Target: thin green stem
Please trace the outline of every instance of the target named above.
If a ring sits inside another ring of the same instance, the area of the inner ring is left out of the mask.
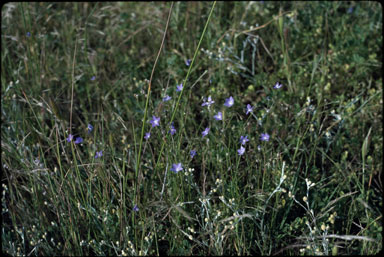
[[[214,8],[216,4],[216,0],[212,6],[206,23],[203,31],[193,57],[192,61],[190,65],[186,76],[183,82],[183,89],[181,90],[175,106],[169,124],[172,124],[173,121],[181,99],[183,92],[186,87],[186,83],[190,74],[195,60],[202,41],[211,18]],[[155,168],[155,171],[160,161],[165,144],[169,135],[168,133],[167,136],[165,140],[163,141],[159,155]]]

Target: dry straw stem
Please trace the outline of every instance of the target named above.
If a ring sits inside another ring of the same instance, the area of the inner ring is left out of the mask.
[[[72,74],[71,97],[70,115],[70,119],[69,134],[71,134],[72,122],[72,117],[73,103],[74,87],[75,81],[74,74],[75,64],[77,48],[77,37],[76,37],[74,53],[73,57],[72,70]]]
[[[327,204],[327,206],[322,209],[321,212],[326,211],[320,216],[316,218],[319,219],[320,219],[330,211],[332,209],[329,209],[330,207],[343,198],[350,196],[359,192],[356,191],[354,192],[352,192],[345,194],[342,196],[334,200],[333,200]]]
[[[363,240],[378,243],[378,241],[372,238],[363,236],[347,235],[340,235],[331,234],[327,235],[315,236],[315,238],[335,238],[349,241],[356,240]],[[309,237],[299,237],[296,239],[309,239]]]
[[[170,19],[174,2],[172,2],[169,12],[167,21],[163,36],[163,37],[154,65],[151,74],[148,84],[147,98],[146,100],[145,111],[143,121],[141,134],[140,141],[139,150],[136,167],[136,179],[138,176],[140,159],[141,157],[141,152],[143,139],[144,135],[145,123],[147,115],[148,110],[148,106],[151,88],[151,85],[154,73],[158,60],[159,57],[165,41],[166,33],[167,32]],[[135,192],[135,198],[136,196],[136,191]],[[136,186],[135,189],[136,190]]]
[[[231,216],[227,218],[223,219],[218,222],[223,223],[225,222],[228,221],[235,219],[239,219],[240,220],[244,218],[248,218],[253,219],[253,216],[249,214],[243,214],[241,215]]]
[[[247,34],[250,32],[252,32],[263,28],[270,24],[270,23],[287,14],[292,13],[292,11],[286,11],[288,12],[284,12],[275,17],[266,23],[262,25],[255,28],[250,29],[248,30],[238,31],[235,29],[230,29],[225,32],[218,40],[216,44],[219,44],[220,42],[225,36],[228,32],[233,32],[231,33],[237,32],[239,33],[235,35],[235,38],[241,35],[242,34]]]

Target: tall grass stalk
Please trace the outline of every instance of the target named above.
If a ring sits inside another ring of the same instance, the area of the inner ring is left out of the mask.
[[[193,67],[194,62],[197,56],[197,54],[200,48],[201,43],[203,39],[207,28],[211,18],[214,8],[216,4],[216,1],[213,2],[207,21],[205,25],[198,44],[195,50],[194,55],[190,64],[189,67],[187,74],[183,81],[183,89],[181,90],[174,108],[172,114],[169,124],[172,124],[173,121],[177,110],[179,105],[180,100],[183,92],[186,86],[187,81],[191,71]],[[163,141],[163,142],[160,150],[158,159],[156,163],[155,170],[157,170],[158,165],[160,161],[165,144],[167,140],[167,139]]]

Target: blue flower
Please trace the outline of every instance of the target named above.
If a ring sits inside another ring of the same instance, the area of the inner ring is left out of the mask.
[[[247,115],[251,112],[253,111],[253,107],[249,104],[247,104],[246,115]]]
[[[163,98],[163,102],[169,101],[171,98],[171,97],[167,95]]]
[[[276,89],[278,89],[282,87],[283,85],[278,82],[277,82],[273,88]]]
[[[216,116],[215,114],[214,117],[216,120],[222,120],[222,112],[218,112]]]
[[[30,31],[29,33],[28,31],[26,34],[27,37],[30,37],[31,35]]]
[[[262,133],[260,137],[260,140],[263,141],[269,141],[270,136],[268,135],[270,134],[264,133],[266,134]]]
[[[169,126],[171,127],[169,131],[171,134],[172,135],[174,135],[176,133],[176,129],[174,128],[173,121],[172,124]]]
[[[186,66],[190,66],[191,62],[191,59],[187,59],[185,62]]]
[[[208,99],[204,98],[204,102],[203,102],[202,106],[206,106],[207,104],[208,107],[215,102],[211,99],[211,96],[209,96]]]
[[[69,134],[67,140],[69,142],[71,142],[73,140],[74,136],[71,134]]]
[[[249,141],[249,140],[246,135],[245,137],[243,136],[241,136],[240,141],[241,145],[245,145],[245,143]]]
[[[353,7],[349,7],[347,11],[348,14],[351,14],[352,13],[354,8]]]
[[[103,156],[102,151],[97,152],[96,150],[95,159],[100,158]]]
[[[96,78],[97,77],[93,76],[91,77],[91,81],[94,81]]]
[[[87,127],[88,132],[91,132],[93,130],[93,126],[90,124],[88,124]]]
[[[226,107],[230,107],[234,104],[234,100],[232,96],[228,97],[230,98],[227,98],[224,104]]]
[[[182,164],[180,163],[176,164],[173,164],[171,170],[172,171],[176,173],[178,173],[178,172],[183,170]]]
[[[153,119],[149,122],[152,124],[152,127],[155,127],[160,125],[160,117],[157,117],[153,115]]]
[[[77,137],[74,143],[77,144],[84,142],[82,141],[84,140],[80,137]]]
[[[37,158],[33,161],[36,166],[40,166],[41,164],[39,158]]]
[[[144,137],[147,141],[149,139],[151,134],[149,133],[151,132],[147,132]]]
[[[183,86],[182,82],[181,84],[177,85],[177,87],[176,91],[178,92],[182,91],[183,87]]]
[[[138,212],[139,210],[138,206],[135,204],[133,208],[133,211]]]
[[[240,148],[241,149],[236,150],[238,151],[238,155],[243,155],[245,151],[245,149],[242,145]]]
[[[207,135],[208,135],[210,129],[208,126],[202,133],[202,137],[206,136]]]
[[[191,150],[190,153],[191,158],[193,158],[196,154],[196,150]]]

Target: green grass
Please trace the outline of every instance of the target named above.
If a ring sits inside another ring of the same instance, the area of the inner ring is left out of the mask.
[[[382,8],[378,2],[266,2],[174,2],[171,10],[171,3],[7,3],[2,7],[1,90],[2,205],[2,252],[11,255],[269,255],[277,254],[300,255],[376,255],[382,248],[382,127]],[[244,155],[238,155],[240,136],[248,136]],[[82,143],[67,142],[68,134],[84,138]],[[154,115],[160,118],[160,126],[152,127],[149,122]],[[176,173],[170,170],[175,163],[181,163],[184,169]],[[201,104],[209,95],[214,102],[209,108]],[[227,108],[224,103],[232,95],[235,105]],[[270,141],[260,141],[262,132],[270,135]],[[224,114],[221,122],[213,118],[220,110]],[[253,113],[245,114],[247,103],[253,107]],[[171,121],[177,131],[173,136],[169,132]],[[185,86],[180,94],[175,88],[180,82]],[[202,138],[202,131],[209,127],[209,134]],[[198,151],[194,159],[189,155],[192,149]],[[279,89],[273,88],[277,81],[284,85]],[[152,133],[147,141],[143,137],[146,132]],[[95,159],[95,153],[100,151],[102,156]],[[187,59],[193,60],[189,67],[185,63]],[[172,100],[163,102],[167,94]],[[87,131],[88,123],[95,128]]]

